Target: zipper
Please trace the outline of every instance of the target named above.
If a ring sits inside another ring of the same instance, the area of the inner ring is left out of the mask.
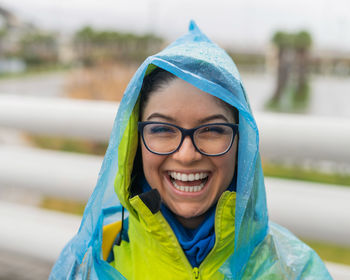
[[[216,239],[214,245],[212,249],[199,266],[200,267],[192,267],[178,241],[175,234],[168,223],[163,215],[161,215],[160,218],[165,225],[168,229],[170,233],[172,239],[173,239],[175,244],[177,244],[176,248],[185,266],[189,267],[192,271],[193,276],[195,280],[201,279],[200,278],[200,270],[208,260],[210,257],[215,251],[217,247],[218,236],[216,234]],[[216,217],[217,217],[217,213],[219,208],[220,208],[223,203],[224,197],[228,196],[225,191],[218,201],[215,216]],[[214,226],[215,232],[218,232],[218,223],[217,218],[215,218]]]
[[[171,228],[171,227],[163,215],[161,215],[160,218],[165,225],[167,227],[174,244],[176,244],[176,250],[177,250],[182,262],[183,262],[184,266],[189,268],[188,272],[192,270],[192,273],[194,277],[194,279],[199,279],[199,268],[195,267],[195,268],[192,267],[185,254],[175,234]]]
[[[199,271],[198,267],[194,267],[192,271],[193,273],[194,279],[199,279]]]

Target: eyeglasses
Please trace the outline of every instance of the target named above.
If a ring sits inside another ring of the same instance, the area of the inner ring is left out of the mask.
[[[197,151],[202,154],[208,156],[219,156],[229,152],[235,137],[238,132],[238,124],[220,123],[214,123],[202,125],[191,129],[186,129],[173,124],[161,122],[146,121],[138,123],[138,129],[141,134],[142,141],[147,149],[151,152],[158,155],[169,155],[179,150],[186,136],[190,136],[193,144]]]

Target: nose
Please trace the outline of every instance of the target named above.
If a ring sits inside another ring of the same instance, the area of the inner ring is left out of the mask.
[[[173,158],[183,164],[189,164],[196,161],[201,160],[202,156],[197,150],[192,142],[191,138],[188,136],[186,136],[183,141],[182,144],[179,149],[173,154]]]

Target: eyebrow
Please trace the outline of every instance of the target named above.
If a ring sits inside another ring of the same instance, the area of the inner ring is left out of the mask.
[[[230,122],[224,115],[220,114],[214,114],[216,115],[212,115],[200,120],[199,123],[199,124],[203,124],[217,119],[220,119],[228,123],[230,123]],[[160,118],[170,122],[176,122],[176,119],[173,118],[169,116],[158,113],[153,113],[146,119],[149,120],[150,120],[154,118]]]
[[[213,120],[220,119],[224,120],[225,122],[230,123],[230,122],[224,115],[220,114],[216,114],[205,118],[201,120],[200,119],[200,123],[205,123]]]
[[[153,113],[149,116],[148,116],[147,120],[149,120],[155,118],[160,118],[170,122],[175,122],[175,119],[171,118],[173,117],[168,116],[158,113]]]

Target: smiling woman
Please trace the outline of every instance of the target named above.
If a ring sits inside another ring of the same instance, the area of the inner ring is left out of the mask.
[[[150,57],[141,65],[127,88],[120,106],[100,175],[96,188],[86,208],[79,232],[65,248],[51,273],[51,279],[245,279],[332,279],[317,254],[285,229],[268,221],[264,181],[258,147],[258,131],[245,92],[235,65],[225,52],[207,38],[192,21],[189,32],[158,54]]]
[[[219,99],[201,90],[181,79],[173,79],[161,88],[152,92],[146,104],[141,104],[142,111],[141,120],[146,121],[155,121],[158,128],[166,129],[166,132],[153,132],[155,124],[149,123],[141,130],[143,142],[141,147],[143,168],[145,178],[152,188],[157,189],[164,203],[176,216],[182,225],[188,228],[197,228],[204,219],[209,208],[214,205],[223,192],[230,184],[234,175],[237,149],[237,140],[232,147],[234,131],[228,124],[234,123],[233,114],[221,103]],[[192,137],[182,137],[180,127],[189,129],[199,127],[193,131]],[[170,153],[160,156],[158,152],[164,148],[170,149]],[[213,156],[206,156],[209,152]],[[165,121],[170,123],[165,126]]]

